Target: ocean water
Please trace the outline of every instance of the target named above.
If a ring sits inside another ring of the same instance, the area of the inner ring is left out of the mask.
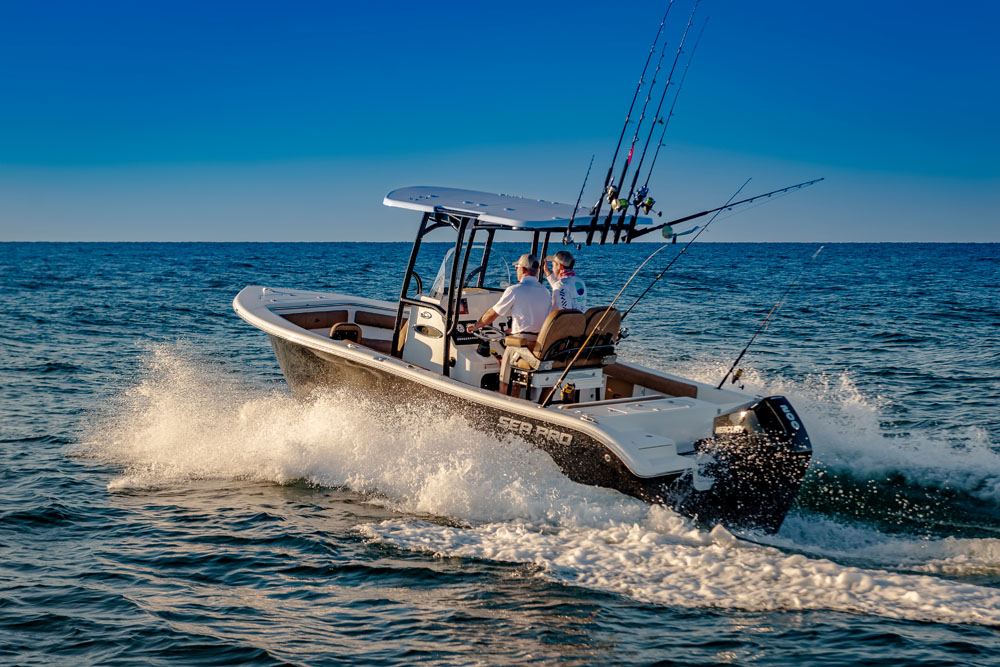
[[[265,335],[242,322],[231,310],[232,297],[247,284],[335,290],[391,299],[397,294],[409,244],[0,244],[3,330],[0,334],[0,662],[7,664],[532,664],[1000,665],[1000,245],[830,244],[809,268],[743,362],[746,389],[789,396],[813,438],[816,458],[796,505],[777,536],[760,536],[698,526],[669,510],[566,480],[546,456],[517,442],[498,442],[470,429],[459,414],[416,414],[402,404],[371,404],[331,392],[300,403],[289,396]],[[694,244],[625,322],[633,334],[621,344],[621,356],[702,380],[717,381],[814,250],[814,244]],[[578,264],[595,303],[608,301],[655,245],[582,248]],[[662,251],[622,297],[626,306],[670,259],[681,245]],[[433,275],[444,245],[431,247],[420,273]],[[509,261],[524,251],[519,245],[501,246]]]

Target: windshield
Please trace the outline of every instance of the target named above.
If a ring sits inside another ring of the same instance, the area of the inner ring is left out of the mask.
[[[511,269],[509,263],[495,245],[491,248],[488,258],[485,254],[486,244],[475,244],[471,250],[464,283],[465,287],[484,287],[492,289],[503,289],[511,284]],[[446,253],[440,265],[430,292],[431,297],[439,299],[447,294],[447,289],[450,282],[455,248],[451,246]],[[484,260],[487,264],[484,271],[483,265]]]

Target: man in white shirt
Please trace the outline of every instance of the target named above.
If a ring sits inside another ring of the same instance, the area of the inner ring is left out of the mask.
[[[545,274],[552,288],[552,310],[574,309],[586,313],[587,303],[586,287],[581,279],[577,277],[573,269],[576,259],[567,251],[559,251],[553,256],[547,257],[545,261],[551,261],[552,267],[550,271],[548,263],[544,265]]]
[[[533,254],[523,254],[515,264],[518,283],[507,288],[495,305],[484,313],[472,327],[476,330],[493,323],[500,316],[510,315],[512,319],[510,335],[533,340],[537,339],[540,329],[551,309],[551,296],[547,288],[538,281],[537,274],[540,263]],[[506,346],[501,364],[501,378],[500,391],[505,394],[509,383],[511,358],[519,348],[512,346]]]

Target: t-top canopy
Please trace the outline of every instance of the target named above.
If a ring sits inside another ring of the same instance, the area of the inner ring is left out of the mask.
[[[415,186],[394,190],[385,196],[384,205],[430,213],[441,210],[474,216],[481,222],[514,229],[551,231],[565,230],[576,209],[574,226],[589,225],[590,213],[585,207],[576,208],[572,205],[542,200],[529,199],[517,196],[443,187]],[[650,218],[641,218],[636,219],[636,224],[651,224]]]

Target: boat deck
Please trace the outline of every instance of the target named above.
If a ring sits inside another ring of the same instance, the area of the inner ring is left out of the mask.
[[[603,367],[606,388],[603,399],[584,403],[553,404],[551,408],[581,416],[583,420],[598,421],[609,426],[618,423],[639,424],[649,421],[675,421],[682,413],[690,416],[699,411],[719,413],[751,398],[744,394],[714,387],[667,373],[624,362],[614,362]],[[395,322],[395,308],[392,303],[326,293],[266,289],[268,295],[274,295],[266,307],[284,320],[318,337],[329,340],[330,328],[337,323],[346,322],[357,324],[363,333],[359,344],[381,354],[390,355],[392,334]]]
[[[565,434],[576,428],[603,442],[637,477],[650,478],[686,469],[697,442],[714,437],[716,420],[724,414],[738,419],[760,398],[716,387],[657,370],[619,361],[596,367],[579,369],[575,372],[592,375],[598,370],[603,379],[601,399],[582,402],[555,402],[542,409],[536,401],[506,395],[480,385],[478,378],[469,383],[434,371],[390,351],[396,313],[392,303],[334,294],[253,287],[246,288],[236,299],[237,312],[270,334],[311,349],[327,359],[343,357],[381,369],[387,377],[393,376],[459,397],[505,418],[498,422],[501,430],[515,431],[522,437],[541,423],[541,432]],[[354,323],[362,330],[359,343],[330,338],[330,328],[339,323]],[[559,375],[558,368],[542,375]]]

